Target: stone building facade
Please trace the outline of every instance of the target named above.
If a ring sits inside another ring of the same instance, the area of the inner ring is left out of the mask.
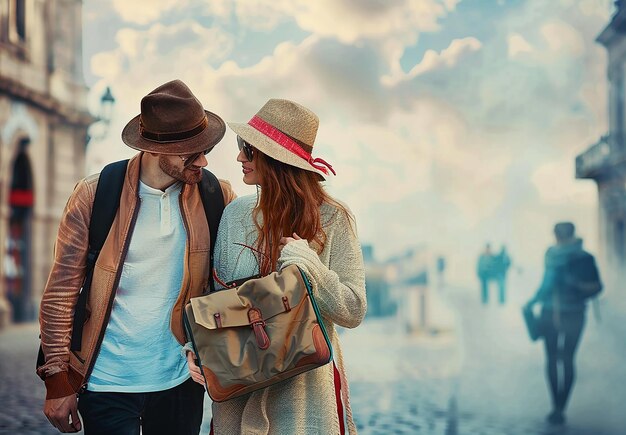
[[[60,217],[65,204],[77,180],[84,176],[84,165],[87,128],[94,120],[86,108],[87,91],[82,70],[82,0],[1,0],[0,5],[0,327],[8,322],[34,320],[53,256],[53,246]]]
[[[609,127],[608,132],[576,158],[576,177],[583,179],[592,179],[597,183],[599,195],[599,224],[600,256],[605,269],[605,275],[612,288],[616,287],[626,275],[626,107],[626,5],[623,1],[615,1],[616,11],[607,27],[598,36],[597,41],[605,47],[608,53],[609,109]]]

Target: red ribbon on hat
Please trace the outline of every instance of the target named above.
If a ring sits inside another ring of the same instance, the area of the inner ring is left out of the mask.
[[[306,161],[316,169],[321,171],[328,176],[328,169],[335,175],[337,174],[330,164],[320,158],[313,159],[310,153],[306,152],[298,143],[282,132],[258,116],[254,116],[248,123],[249,125],[287,150],[295,154]]]

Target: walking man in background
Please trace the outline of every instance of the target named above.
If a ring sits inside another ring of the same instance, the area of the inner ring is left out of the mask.
[[[486,244],[484,251],[480,254],[477,265],[477,275],[481,284],[481,300],[483,305],[488,304],[489,290],[489,282],[493,277],[495,262],[490,244]]]
[[[494,277],[498,285],[499,295],[499,302],[502,306],[506,303],[506,299],[507,287],[506,283],[507,275],[509,269],[511,265],[511,259],[509,255],[505,246],[503,245],[500,251],[494,258]]]
[[[81,414],[86,434],[135,434],[142,433],[198,434],[202,420],[204,389],[190,379],[185,357],[180,352],[186,338],[183,330],[182,309],[191,297],[201,295],[208,285],[210,271],[210,236],[198,183],[208,174],[201,168],[207,165],[205,155],[224,137],[225,125],[220,117],[203,109],[202,105],[183,82],[176,80],[160,86],[141,100],[141,114],[131,120],[122,133],[123,142],[140,152],[128,162],[116,216],[96,262],[89,294],[80,350],[70,350],[73,316],[85,275],[92,206],[100,174],[88,177],[78,183],[65,208],[55,246],[55,258],[41,303],[40,319],[42,347],[46,362],[36,370],[45,382],[47,391],[44,412],[53,426],[63,432],[78,432],[81,428],[77,407]],[[223,207],[235,198],[229,183],[211,177],[217,190],[221,190],[224,202],[214,206]]]

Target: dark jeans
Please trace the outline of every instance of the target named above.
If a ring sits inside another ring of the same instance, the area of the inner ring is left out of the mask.
[[[144,393],[132,393],[96,392],[86,391],[79,396],[78,406],[83,422],[85,435],[139,435],[141,430],[142,435],[171,435],[198,435],[201,426],[203,410],[204,388],[190,379],[179,386],[163,391]]]
[[[574,357],[584,326],[585,316],[584,312],[556,312],[545,308],[542,312],[542,324],[546,354],[546,368],[553,404],[554,410],[560,412],[564,411],[575,380],[575,370]],[[561,376],[559,376],[559,365],[561,369]]]

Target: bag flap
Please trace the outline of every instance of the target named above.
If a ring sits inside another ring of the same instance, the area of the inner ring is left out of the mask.
[[[304,281],[300,269],[295,265],[291,265],[278,272],[274,272],[262,278],[250,280],[236,288],[220,290],[203,296],[192,298],[190,301],[196,323],[208,329],[217,329],[216,313],[218,314],[221,324],[221,328],[246,326],[250,324],[248,313],[251,308],[256,308],[261,311],[263,320],[267,320],[298,305],[308,293],[307,285]]]

